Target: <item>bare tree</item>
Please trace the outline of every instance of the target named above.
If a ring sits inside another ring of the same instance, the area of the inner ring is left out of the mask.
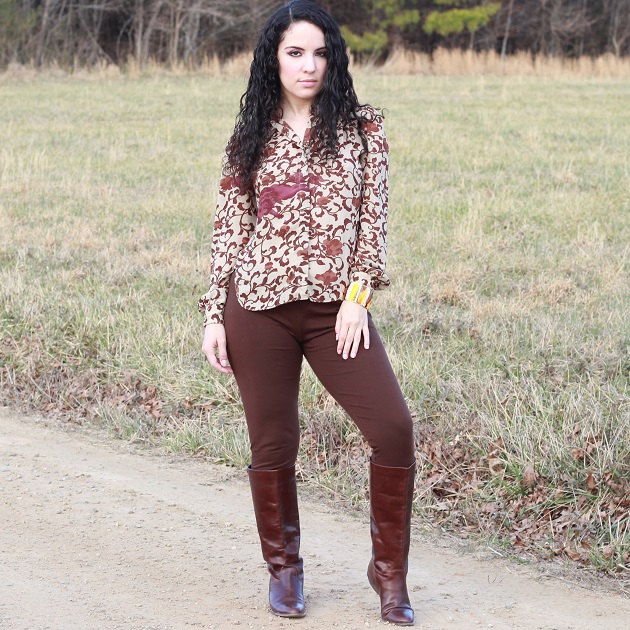
[[[541,0],[544,15],[547,19],[546,23],[547,29],[541,29],[541,51],[547,55],[561,56],[565,54],[575,54],[573,46],[591,26],[591,22],[584,4],[577,6],[575,0]]]
[[[623,54],[630,54],[630,0],[609,0],[608,4],[609,24],[608,33],[609,31],[609,46],[617,57]]]
[[[509,0],[506,23],[505,28],[501,50],[501,59],[504,60],[506,55],[508,39],[509,39],[513,8],[514,6],[514,0]]]
[[[123,63],[130,57],[142,66],[151,60],[173,66],[179,63],[194,66],[213,54],[225,58],[252,47],[256,33],[272,11],[286,0],[0,0],[0,68],[11,61],[41,65],[55,61],[63,65],[97,63],[103,60],[113,63]],[[502,5],[500,11],[475,33],[475,49],[500,51],[502,58],[519,50],[526,50],[534,55],[577,56],[584,54],[594,56],[608,51],[618,56],[630,56],[630,0],[500,0]],[[398,7],[419,17],[418,28],[409,28],[398,34],[401,46],[431,52],[438,46],[461,48],[470,45],[470,40],[460,34],[429,34],[422,28],[430,13],[445,6],[459,7],[459,0],[397,0]],[[342,25],[346,25],[354,34],[379,29],[377,8],[386,0],[319,0],[320,4],[331,11]]]

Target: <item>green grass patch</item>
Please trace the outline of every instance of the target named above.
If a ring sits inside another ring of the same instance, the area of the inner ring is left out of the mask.
[[[415,418],[418,456],[417,513],[438,526],[498,537],[513,549],[560,556],[626,576],[630,562],[630,317],[628,258],[630,251],[630,80],[573,78],[373,76],[361,73],[356,80],[361,99],[386,108],[386,125],[391,148],[390,271],[394,286],[376,296],[373,312]],[[97,419],[120,438],[149,440],[241,467],[249,461],[246,428],[234,381],[212,372],[200,353],[201,323],[195,300],[205,291],[210,263],[210,233],[222,151],[233,124],[244,79],[165,74],[155,77],[1,79],[4,124],[0,126],[0,389],[3,401],[80,421]],[[305,368],[301,401],[303,441],[299,464],[302,478],[353,506],[364,503],[367,448],[353,427]]]

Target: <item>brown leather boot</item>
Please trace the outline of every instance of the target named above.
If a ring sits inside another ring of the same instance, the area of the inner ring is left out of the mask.
[[[305,613],[303,590],[303,560],[299,554],[300,538],[300,530],[295,473],[295,467],[279,470],[255,470],[249,467],[248,471],[257,525],[261,543],[263,557],[266,562],[270,574],[269,593],[269,603],[273,613],[282,617],[303,617]]]
[[[410,541],[410,527],[415,475],[415,461],[409,468],[391,468],[378,465],[370,461],[370,500],[371,504],[370,517],[373,552],[368,568],[368,579],[372,587],[379,595],[381,602],[381,615],[384,620],[397,625],[414,625],[414,613],[409,600],[406,582]]]

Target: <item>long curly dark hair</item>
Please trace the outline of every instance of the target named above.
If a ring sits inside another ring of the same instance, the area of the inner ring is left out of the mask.
[[[328,53],[328,62],[322,88],[313,100],[312,107],[313,120],[311,134],[315,146],[326,157],[337,155],[338,149],[337,127],[340,121],[344,128],[353,127],[357,129],[365,148],[367,144],[362,127],[363,117],[359,110],[360,106],[348,68],[349,60],[344,39],[336,22],[328,12],[310,0],[292,0],[272,14],[263,28],[255,49],[247,88],[240,101],[240,109],[234,130],[226,148],[226,164],[228,172],[240,178],[243,188],[251,188],[254,173],[258,169],[264,148],[272,133],[271,119],[280,104],[281,86],[279,75],[278,48],[285,32],[294,23],[304,21],[315,25],[323,32]]]

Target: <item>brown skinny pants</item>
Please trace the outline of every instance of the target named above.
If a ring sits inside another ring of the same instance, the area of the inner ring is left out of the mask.
[[[378,333],[369,314],[370,349],[359,348],[356,358],[344,360],[337,352],[334,327],[341,302],[317,303],[305,300],[288,303],[265,311],[249,311],[240,306],[231,283],[224,314],[228,356],[243,402],[252,451],[252,469],[273,470],[288,468],[295,464],[300,440],[298,409],[298,395],[302,357],[306,358],[320,382],[355,422],[370,446],[374,463],[390,467],[408,467],[414,460],[414,447],[412,419]]]

